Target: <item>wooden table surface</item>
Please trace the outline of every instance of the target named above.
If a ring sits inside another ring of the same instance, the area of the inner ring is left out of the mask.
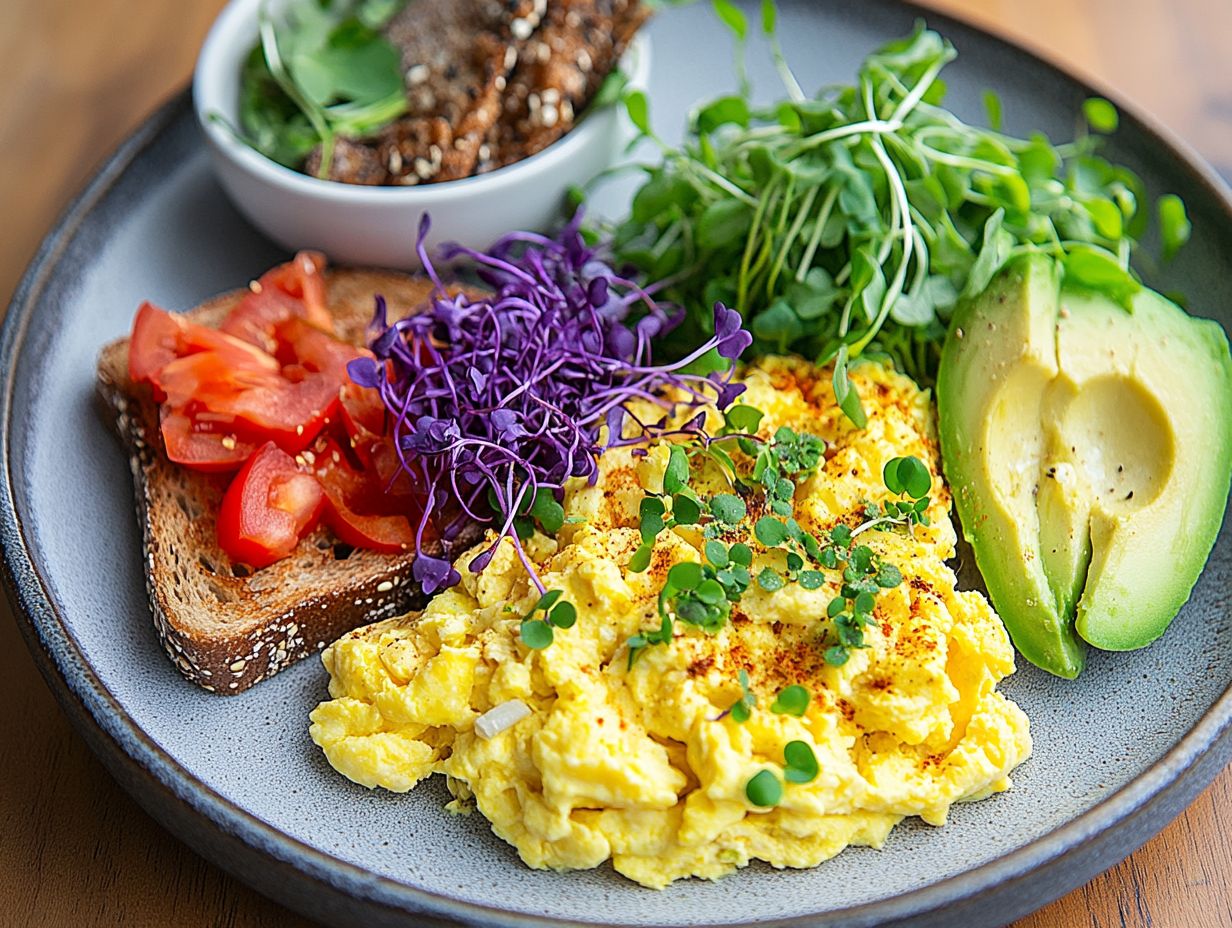
[[[194,855],[147,817],[114,783],[69,727],[31,661],[6,608],[0,606],[0,926],[273,928],[309,925]],[[222,0],[0,0],[0,202],[6,218],[0,259],[0,306],[7,297],[46,229],[104,156],[156,105],[187,80],[196,50]],[[929,0],[933,6],[991,27],[1086,75],[1169,125],[1228,175],[1232,177],[1232,2],[1225,0]],[[1201,928],[1232,925],[1232,767],[1175,823],[1127,860],[1066,897],[1016,924],[1016,928]]]

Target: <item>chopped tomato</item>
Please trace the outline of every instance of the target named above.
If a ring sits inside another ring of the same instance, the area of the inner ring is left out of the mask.
[[[401,503],[412,502],[416,508],[422,508],[422,501],[418,498],[412,479],[403,468],[391,436],[387,431],[385,406],[377,390],[348,382],[340,390],[340,413],[353,451],[358,460],[375,474],[385,492]]]
[[[164,366],[178,357],[178,350],[180,329],[171,315],[147,301],[142,304],[135,317],[129,348],[129,377],[135,384],[145,381]]]
[[[271,270],[262,278],[303,301],[305,319],[324,330],[332,331],[333,320],[327,306],[324,273],[326,262],[324,255],[313,251],[299,251],[292,261]]]
[[[340,390],[340,412],[351,447],[360,461],[366,466],[373,466],[375,457],[382,456],[380,447],[390,443],[385,434],[385,408],[377,390],[346,382]],[[380,476],[391,477],[394,471],[390,470]]]
[[[292,261],[268,271],[253,286],[223,323],[221,330],[274,354],[278,341],[274,331],[278,324],[293,318],[302,318],[325,332],[333,332],[333,321],[327,307],[323,273],[325,262],[323,255],[313,252],[299,252]]]
[[[267,442],[248,461],[236,476],[225,493],[217,520],[218,543],[232,560],[260,569],[289,555],[302,537],[319,519],[325,501],[321,486],[315,477],[298,469],[294,460],[272,442]]]
[[[385,492],[380,482],[373,474],[354,470],[347,463],[337,446],[330,442],[315,454],[316,473],[327,501],[324,517],[326,523],[340,539],[354,546],[390,553],[400,553],[414,549],[417,523],[423,507],[408,507],[403,513],[390,513],[396,501]],[[425,537],[435,537],[431,530],[425,532]]]
[[[160,427],[167,455],[171,461],[197,470],[209,472],[228,472],[240,467],[255,449],[255,445],[238,437],[222,423],[203,423],[180,411],[164,407],[160,416]]]
[[[273,331],[279,344],[278,358],[286,363],[291,360],[308,371],[324,373],[336,378],[341,385],[347,384],[350,380],[346,369],[349,362],[363,356],[371,356],[370,352],[348,344],[298,318],[293,318],[279,324]]]
[[[208,405],[211,410],[234,418],[242,434],[264,437],[274,441],[285,451],[294,455],[307,448],[337,413],[339,385],[336,380],[323,374],[310,374],[296,384],[284,379],[272,386],[258,386],[213,399]]]
[[[130,347],[130,375],[134,381],[149,381],[160,403],[161,432],[170,460],[204,472],[237,471],[224,496],[217,527],[221,546],[235,560],[260,569],[290,554],[304,535],[322,517],[340,539],[354,546],[394,553],[413,550],[425,500],[403,468],[391,436],[386,432],[386,413],[379,391],[353,385],[346,370],[349,362],[372,354],[334,337],[326,300],[323,257],[303,252],[292,261],[265,274],[232,311],[219,330],[202,326],[145,303],[136,316]]]
[[[146,302],[138,309],[129,346],[129,376],[135,382],[154,381],[157,373],[178,358],[203,352],[216,352],[232,366],[277,372],[278,363],[274,357],[239,339],[218,330],[190,322]]]
[[[238,434],[261,441],[272,438],[284,451],[294,454],[308,447],[337,409],[340,380],[336,371],[324,372],[308,371],[300,368],[292,380],[279,372],[239,363],[219,352],[207,351],[175,358],[151,377],[168,404],[174,408],[208,412],[232,421]]]
[[[277,370],[241,364],[218,351],[203,351],[173,359],[152,375],[151,380],[162,392],[165,403],[181,408],[193,400],[217,412],[227,412],[225,404],[243,390],[278,390],[285,382]]]

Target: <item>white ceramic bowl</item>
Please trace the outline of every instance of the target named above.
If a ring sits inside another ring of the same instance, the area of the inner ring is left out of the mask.
[[[259,0],[231,0],[213,24],[196,63],[193,87],[195,111],[210,148],[213,165],[224,188],[239,210],[269,237],[288,249],[318,248],[336,262],[413,269],[420,265],[414,251],[421,214],[431,213],[430,247],[450,241],[482,249],[510,230],[541,230],[560,217],[567,190],[594,177],[618,157],[634,133],[620,107],[610,106],[586,113],[572,130],[548,148],[520,162],[480,176],[414,187],[369,187],[320,180],[278,165],[244,144],[210,114],[218,114],[231,126],[237,126],[241,64],[257,40]],[[629,48],[621,65],[635,86],[644,86],[649,73],[649,43],[641,35]],[[275,13],[288,4],[273,3]]]

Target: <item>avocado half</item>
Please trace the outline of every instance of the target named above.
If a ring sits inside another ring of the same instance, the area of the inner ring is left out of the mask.
[[[1046,255],[1025,255],[1007,264],[982,295],[957,310],[942,353],[937,390],[943,460],[963,527],[993,602],[1020,653],[1041,668],[1070,679],[1083,669],[1086,643],[1108,651],[1140,648],[1161,636],[1190,594],[1218,534],[1232,481],[1232,366],[1227,337],[1217,323],[1192,317],[1153,290],[1139,290],[1128,309],[1101,294],[1066,287],[1060,264]]]

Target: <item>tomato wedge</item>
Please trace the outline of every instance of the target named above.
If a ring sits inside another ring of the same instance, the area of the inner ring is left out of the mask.
[[[292,261],[268,272],[238,303],[219,329],[207,328],[145,302],[138,311],[130,341],[129,374],[135,382],[149,382],[160,405],[160,429],[169,460],[203,472],[236,472],[225,493],[217,522],[219,544],[233,560],[259,569],[290,555],[306,533],[322,518],[343,543],[393,554],[413,550],[426,499],[402,468],[379,391],[352,384],[346,369],[351,361],[372,353],[335,338],[326,300],[323,256],[303,251]]]
[[[298,469],[294,460],[272,442],[266,442],[248,461],[232,481],[223,498],[217,521],[219,545],[232,560],[259,569],[286,557],[294,550],[300,539],[319,519],[325,501],[321,486],[315,477]]]
[[[374,389],[360,386],[353,383],[345,383],[340,390],[340,413],[351,447],[361,462],[367,467],[372,466],[382,444],[389,443],[385,433],[385,408],[378,392]],[[391,471],[381,476],[393,476]]]
[[[309,374],[297,384],[283,378],[274,385],[253,387],[213,398],[207,404],[210,411],[233,418],[238,431],[246,436],[256,436],[272,440],[285,451],[294,455],[309,447],[329,421],[338,413],[338,381],[323,374]]]
[[[168,458],[175,463],[205,472],[223,472],[232,471],[241,466],[256,449],[256,445],[239,438],[226,428],[226,423],[206,423],[199,421],[182,411],[164,407],[160,414],[160,427]]]
[[[332,442],[326,442],[315,455],[317,476],[327,501],[324,520],[333,532],[343,541],[354,546],[390,553],[399,553],[414,550],[416,528],[423,506],[409,507],[402,513],[390,513],[395,500],[385,493],[379,481],[368,473],[354,470],[348,465],[339,448]],[[425,538],[436,537],[430,526],[425,532]]]
[[[218,330],[187,321],[181,317],[161,309],[147,301],[139,309],[135,319],[129,347],[129,376],[135,382],[153,381],[157,387],[156,375],[169,364],[182,357],[204,352],[215,352],[229,364],[239,368],[277,372],[279,365],[273,356],[239,339]]]
[[[229,413],[228,405],[241,392],[251,390],[280,390],[286,383],[277,368],[271,370],[253,365],[239,364],[219,351],[203,351],[172,359],[149,378],[162,392],[164,402],[176,407],[182,407],[193,401],[219,413]]]
[[[347,367],[349,362],[363,356],[373,357],[369,351],[343,342],[300,318],[293,318],[278,324],[273,331],[279,344],[278,357],[285,365],[292,361],[310,372],[324,373],[336,379],[340,386],[350,382]]]
[[[274,354],[278,342],[274,331],[278,324],[292,318],[303,318],[312,325],[326,332],[333,332],[333,321],[326,304],[326,291],[323,273],[325,265],[324,255],[314,252],[299,252],[292,261],[268,271],[244,297],[220,327],[223,331]]]

